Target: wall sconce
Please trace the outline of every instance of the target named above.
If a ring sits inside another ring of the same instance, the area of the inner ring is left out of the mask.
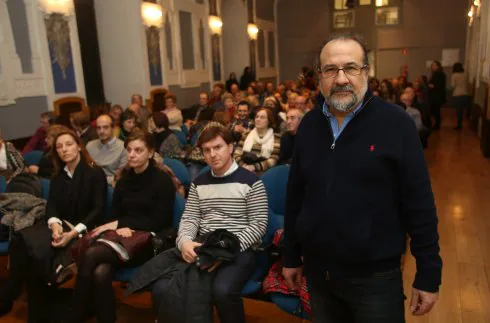
[[[54,63],[58,64],[61,70],[63,79],[67,79],[66,70],[71,62],[70,30],[68,23],[68,17],[72,15],[74,10],[73,5],[73,0],[39,0],[39,5],[40,9],[45,15],[45,23],[49,47],[54,59]]]
[[[71,0],[39,0],[39,6],[41,11],[47,15],[55,14],[59,14],[63,16],[71,16],[73,13],[74,8],[73,7],[73,1]]]
[[[209,26],[212,34],[215,35],[221,35],[223,23],[221,18],[217,16],[212,15],[210,16],[209,17]]]
[[[480,0],[474,0],[473,5],[477,7],[480,5]]]
[[[473,18],[474,14],[474,7],[472,6],[468,13],[468,17],[471,18]]]
[[[257,26],[258,25],[252,24],[254,23],[249,23],[247,26],[247,32],[251,40],[257,40],[259,30]]]
[[[155,27],[159,28],[163,26],[164,22],[164,18],[163,11],[161,5],[153,3],[145,2],[143,2],[141,6],[141,13],[144,25],[148,27]]]

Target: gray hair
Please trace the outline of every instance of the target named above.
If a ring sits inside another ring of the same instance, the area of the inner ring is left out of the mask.
[[[340,40],[350,40],[354,41],[360,45],[363,51],[364,57],[363,62],[366,66],[369,64],[368,53],[368,49],[367,44],[364,39],[360,34],[348,32],[343,33],[335,33],[330,35],[322,44],[318,51],[317,58],[317,69],[321,68],[320,56],[323,49],[327,44],[333,41]]]

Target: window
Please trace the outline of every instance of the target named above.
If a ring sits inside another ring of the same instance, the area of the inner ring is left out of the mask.
[[[364,6],[364,5],[368,6],[366,5],[371,5],[371,0],[359,0],[359,5]]]
[[[390,5],[390,1],[388,0],[376,0],[376,7],[388,6]]]
[[[389,7],[387,8],[380,8],[376,9],[376,15],[375,19],[376,25],[394,25],[398,24],[398,20],[399,14],[398,7]]]
[[[355,19],[354,10],[344,10],[346,11],[342,11],[334,12],[333,17],[333,27],[338,29],[343,28],[353,28],[355,24]]]
[[[334,6],[335,10],[341,10],[348,9],[347,4],[346,6],[347,1],[345,0],[335,0],[335,4]]]

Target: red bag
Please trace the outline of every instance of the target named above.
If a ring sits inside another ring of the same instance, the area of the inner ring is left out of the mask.
[[[117,234],[116,230],[108,230],[98,235],[91,233],[87,234],[77,241],[72,248],[72,256],[77,262],[83,255],[89,247],[96,243],[102,243],[113,249],[117,254],[121,261],[126,262],[133,258],[137,254],[143,251],[147,248],[151,247],[152,235],[151,233],[144,231],[134,231],[131,237],[123,237]]]

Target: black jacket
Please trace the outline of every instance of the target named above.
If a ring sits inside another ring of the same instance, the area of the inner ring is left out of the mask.
[[[336,276],[360,275],[389,270],[399,267],[401,254],[405,251],[406,234],[411,235],[411,250],[417,261],[417,271],[414,287],[429,292],[436,292],[441,282],[442,263],[439,252],[436,210],[428,172],[418,134],[414,123],[404,110],[368,93],[364,101],[366,106],[349,122],[334,144],[331,127],[321,108],[313,109],[302,120],[296,137],[288,184],[285,220],[285,245],[284,262],[286,267],[297,267],[303,264],[300,256],[304,255],[305,270],[313,270],[323,277],[327,271],[332,279]]]
[[[192,322],[201,323],[212,322],[212,285],[215,272],[208,273],[206,269],[216,261],[233,262],[240,250],[240,244],[238,239],[234,234],[222,229],[197,237],[196,242],[202,242],[202,246],[195,249],[199,260],[194,264],[187,264],[181,257],[180,251],[176,248],[171,249],[161,253],[144,264],[129,284],[126,294],[131,294],[148,286],[161,278],[171,278],[170,284],[160,304],[155,304],[158,311],[158,322],[176,322],[188,323]]]

